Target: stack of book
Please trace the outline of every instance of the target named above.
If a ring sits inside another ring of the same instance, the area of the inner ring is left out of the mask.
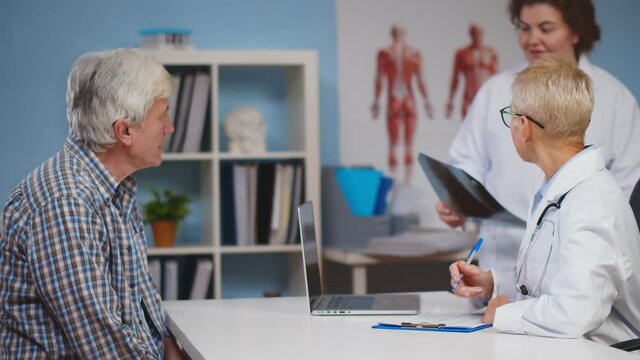
[[[197,152],[201,150],[201,145],[203,140],[206,120],[210,111],[210,75],[204,71],[187,70],[183,70],[173,74],[174,90],[169,99],[169,114],[173,122],[175,130],[174,132],[165,143],[163,151],[167,152]]]
[[[298,237],[296,208],[304,200],[302,196],[304,179],[303,166],[299,163],[240,163],[226,164],[222,166],[221,190],[222,243],[226,245],[248,246],[255,245],[278,245],[291,244],[299,242]]]

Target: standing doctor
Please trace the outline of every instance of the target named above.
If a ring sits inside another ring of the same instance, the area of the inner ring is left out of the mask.
[[[544,336],[576,338],[583,337],[608,344],[640,337],[640,266],[640,234],[626,195],[606,168],[603,150],[596,146],[584,146],[584,136],[592,114],[594,95],[588,75],[571,64],[562,61],[546,60],[535,64],[517,74],[512,87],[513,95],[511,106],[500,110],[504,125],[509,128],[512,141],[520,158],[538,167],[544,174],[544,181],[530,203],[525,237],[521,244],[514,276],[518,295],[514,303],[502,294],[509,290],[501,277],[460,261],[450,266],[452,283],[464,274],[455,294],[467,297],[491,297],[483,319],[500,331]]]
[[[450,147],[450,163],[461,168],[481,182],[494,197],[508,210],[523,220],[527,219],[528,211],[527,206],[543,176],[542,172],[533,165],[522,161],[513,149],[511,140],[500,122],[496,122],[497,111],[512,100],[511,85],[516,73],[526,66],[547,58],[560,59],[576,65],[592,79],[595,103],[586,135],[587,143],[599,146],[605,164],[628,197],[640,174],[640,112],[635,98],[624,85],[604,70],[590,63],[586,56],[600,36],[600,31],[595,19],[595,11],[591,0],[511,0],[509,8],[511,19],[517,29],[519,42],[528,63],[498,74],[487,81],[478,92],[461,127]],[[480,226],[480,234],[485,240],[482,251],[477,255],[480,266],[493,269],[495,273],[512,276],[518,249],[524,234],[524,228],[520,226],[511,226],[484,220]],[[438,214],[443,221],[453,227],[463,224],[465,219],[455,214],[440,202],[437,206]],[[507,295],[513,296],[517,295],[513,292]]]

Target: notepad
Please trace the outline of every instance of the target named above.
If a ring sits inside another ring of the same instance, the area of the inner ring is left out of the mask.
[[[388,323],[382,322],[374,325],[371,327],[375,329],[398,330],[427,331],[448,332],[469,333],[493,327],[491,324],[484,324],[481,320],[482,314],[478,313],[472,313],[470,314],[450,314],[452,315],[442,314],[439,316],[420,316],[412,318],[407,323],[414,324],[408,326],[401,323]],[[441,326],[414,326],[421,323],[426,324],[441,324]]]

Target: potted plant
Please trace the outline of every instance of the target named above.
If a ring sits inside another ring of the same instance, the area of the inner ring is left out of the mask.
[[[184,194],[175,194],[171,189],[165,189],[162,193],[155,188],[149,189],[153,195],[153,199],[143,204],[143,217],[145,222],[151,223],[155,246],[160,247],[169,247],[174,246],[179,222],[191,213],[187,205],[191,200],[189,196]]]

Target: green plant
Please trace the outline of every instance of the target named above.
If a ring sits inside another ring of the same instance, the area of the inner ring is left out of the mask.
[[[149,189],[153,195],[153,199],[143,204],[143,217],[145,222],[170,221],[178,223],[191,213],[188,204],[191,200],[189,196],[185,194],[175,194],[171,189],[165,189],[162,193],[154,188]]]

